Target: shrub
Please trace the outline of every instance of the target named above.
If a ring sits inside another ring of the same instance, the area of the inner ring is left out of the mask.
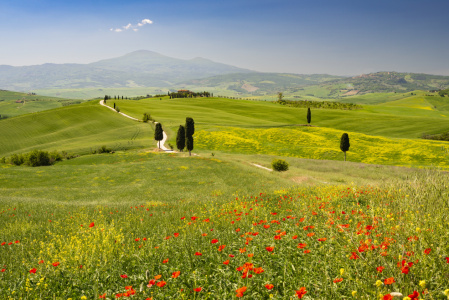
[[[21,155],[15,154],[14,154],[10,157],[9,161],[11,164],[18,165],[22,165],[24,162],[24,156],[20,154]]]
[[[280,159],[276,159],[272,161],[272,169],[276,171],[287,171],[288,169],[288,163],[284,160]]]
[[[51,165],[50,156],[48,152],[46,151],[37,150],[33,150],[33,151],[27,154],[25,160],[25,164],[26,164],[33,167],[40,166],[46,166]]]
[[[112,151],[112,149],[108,148],[104,145],[102,147],[98,148],[99,149],[95,152],[98,153],[111,153]]]

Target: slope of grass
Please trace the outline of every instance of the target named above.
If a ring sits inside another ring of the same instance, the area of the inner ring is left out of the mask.
[[[84,104],[49,110],[38,113],[25,115],[7,119],[0,121],[0,156],[8,156],[14,153],[21,153],[28,152],[33,149],[67,151],[73,153],[87,153],[103,145],[107,145],[115,150],[148,147],[154,147],[152,129],[150,125],[133,121],[112,112],[108,109],[99,105],[97,101]]]
[[[250,129],[230,127],[224,127],[214,131],[199,130],[195,134],[195,143],[198,150],[223,151],[230,153],[245,153],[250,154],[254,153],[307,158],[314,159],[343,160],[343,152],[339,149],[340,141],[343,131],[328,128],[308,127],[288,127],[265,129]],[[403,139],[395,139],[349,132],[351,146],[347,154],[350,161],[372,164],[407,166],[431,166],[440,167],[445,169],[449,168],[449,143],[438,141]]]
[[[41,111],[56,108],[73,104],[81,102],[79,100],[75,100],[52,97],[37,95],[28,94],[24,93],[0,90],[0,115],[3,117],[11,117],[19,115]],[[17,101],[21,101],[21,103],[15,102]]]
[[[224,126],[256,128],[261,127],[272,127],[306,123],[307,109],[286,107],[277,104],[260,101],[233,100],[216,98],[206,98],[202,99],[149,100],[131,101],[121,101],[117,102],[123,112],[128,113],[137,118],[142,118],[143,113],[147,112],[158,121],[175,132],[177,127],[185,122],[185,117],[189,116],[193,118],[199,129],[204,129],[212,126]],[[399,138],[418,138],[424,133],[439,133],[449,131],[449,125],[446,121],[449,113],[445,111],[437,111],[400,106],[377,106],[366,106],[361,110],[352,111],[321,109],[312,110],[312,124],[317,126],[372,135]],[[113,102],[109,101],[108,104],[112,106]]]

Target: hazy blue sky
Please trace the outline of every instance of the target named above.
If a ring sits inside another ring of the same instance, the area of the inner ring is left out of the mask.
[[[258,71],[301,73],[324,73],[342,75],[352,75],[380,71],[422,72],[436,74],[449,75],[449,0],[240,0],[72,0],[0,0],[0,64],[15,65],[26,65],[47,63],[87,63],[123,55],[130,52],[143,49],[150,50],[169,56],[186,59],[200,57]]]

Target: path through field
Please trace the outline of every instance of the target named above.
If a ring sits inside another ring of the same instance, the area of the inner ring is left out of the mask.
[[[169,153],[171,153],[176,152],[171,149],[167,148],[165,145],[165,143],[168,138],[168,137],[165,131],[163,131],[163,140],[161,140],[161,143],[160,148],[166,152]],[[115,109],[111,107],[106,105],[104,102],[104,100],[100,100],[100,105],[104,106],[110,109],[115,112],[117,111]],[[139,120],[135,118],[125,114],[121,112],[117,112],[120,114],[130,119],[137,121],[139,121]]]

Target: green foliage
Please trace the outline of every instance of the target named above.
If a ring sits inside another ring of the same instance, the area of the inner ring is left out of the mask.
[[[17,165],[22,165],[24,163],[25,159],[24,155],[20,154],[14,154],[9,158],[9,162],[12,164]]]
[[[279,171],[279,172],[283,171],[287,171],[289,166],[287,162],[285,160],[281,159],[276,159],[272,161],[271,165],[273,170],[275,171]]]
[[[160,141],[163,140],[163,132],[162,125],[160,123],[156,123],[156,125],[154,133],[154,138],[156,141]]]
[[[185,129],[184,126],[180,125],[177,132],[176,143],[177,149],[182,152],[185,147],[186,141]]]
[[[194,146],[194,141],[192,136],[187,136],[186,139],[186,148],[189,152],[189,155],[192,150],[193,150]]]
[[[185,127],[186,143],[186,147],[189,152],[189,155],[191,155],[191,151],[192,151],[194,146],[193,139],[193,135],[195,132],[194,121],[192,118],[188,117],[186,119]]]
[[[47,151],[33,150],[32,152],[28,153],[25,157],[25,164],[26,164],[33,167],[40,166],[47,166],[51,164],[50,160],[50,156],[48,152]]]
[[[188,117],[187,116],[185,126],[185,130],[186,136],[193,136],[194,132],[195,134],[194,120],[192,118]]]
[[[311,122],[311,113],[310,106],[307,111],[307,123],[310,124]]]
[[[153,120],[150,115],[150,114],[145,112],[143,115],[143,119],[142,119],[145,123],[149,121],[153,121]]]
[[[41,166],[48,166],[53,164],[58,161],[62,161],[63,157],[67,157],[67,152],[62,154],[56,151],[49,152],[36,149],[26,154],[14,154],[9,158],[8,162],[15,165],[23,165],[23,164],[34,167]]]
[[[99,148],[98,147],[97,153],[101,154],[104,153],[112,153],[113,151],[112,149],[107,147],[107,146],[104,145],[102,146]]]
[[[310,109],[310,107],[316,108],[329,109],[336,109],[349,110],[362,109],[362,105],[356,105],[358,104],[327,101],[322,101],[300,100],[296,101],[290,100],[279,100],[275,103],[292,107],[299,107],[306,108]]]
[[[343,151],[345,155],[345,162],[346,160],[346,153],[349,149],[350,146],[349,137],[347,133],[343,133],[341,137],[340,146],[341,151]]]
[[[115,106],[115,109],[117,113],[120,113],[120,108],[117,106]]]

